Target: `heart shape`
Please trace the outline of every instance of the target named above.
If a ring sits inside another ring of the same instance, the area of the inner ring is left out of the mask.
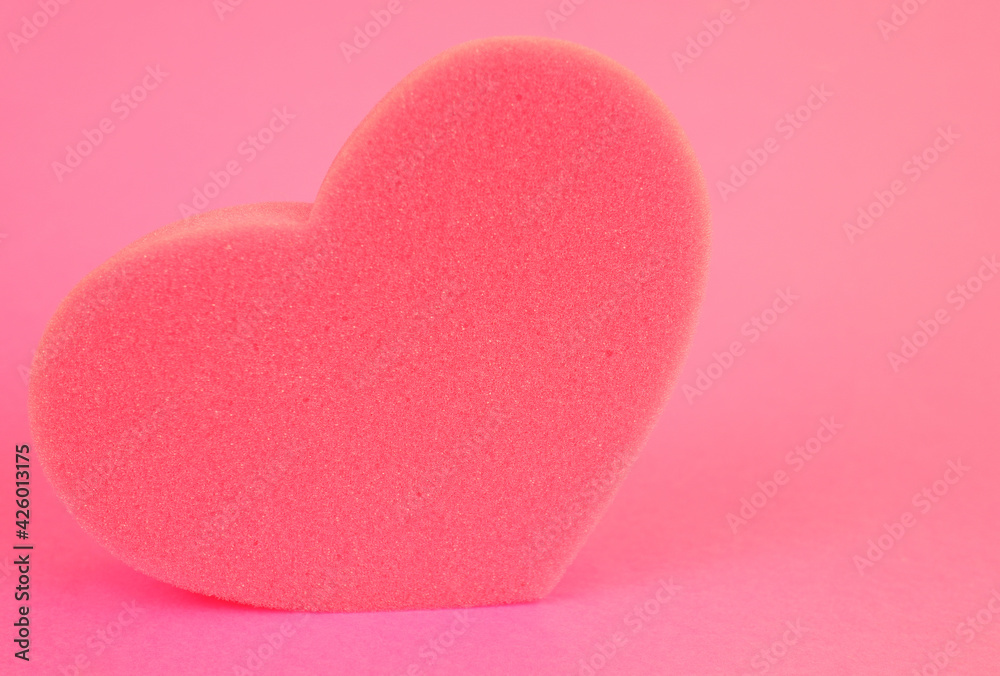
[[[46,473],[74,517],[109,550],[136,569],[185,589],[266,608],[349,611],[486,605],[534,600],[550,592],[603,512],[664,405],[690,340],[703,289],[708,252],[708,197],[698,165],[676,121],[645,83],[607,57],[567,42],[537,38],[490,38],[456,46],[410,73],[370,112],[337,155],[313,205],[272,203],[216,210],[163,227],[121,251],[86,277],[65,299],[48,325],[33,363],[29,395],[30,426]]]

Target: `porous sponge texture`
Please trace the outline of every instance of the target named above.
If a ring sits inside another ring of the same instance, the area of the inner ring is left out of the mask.
[[[129,246],[89,275],[64,301],[46,329],[33,365],[29,396],[31,428],[46,472],[76,519],[111,551],[137,569],[186,589],[257,606],[286,609],[354,611],[468,606],[530,601],[550,592],[606,507],[665,403],[688,346],[704,287],[709,235],[708,199],[699,167],[678,124],[653,92],[632,73],[596,52],[560,40],[492,37],[454,47],[406,76],[366,117],[337,155],[313,205],[268,203],[219,210],[170,225]]]

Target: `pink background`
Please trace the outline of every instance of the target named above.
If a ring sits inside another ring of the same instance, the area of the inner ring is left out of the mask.
[[[208,208],[266,200],[310,200],[339,146],[372,105],[405,74],[433,55],[466,39],[503,34],[555,35],[595,48],[634,70],[658,92],[686,129],[709,182],[714,212],[713,260],[702,318],[678,388],[616,500],[554,593],[537,604],[453,611],[307,615],[248,609],[171,588],[121,565],[78,529],[39,472],[33,478],[32,662],[27,666],[12,657],[15,575],[9,545],[0,547],[0,673],[91,674],[588,674],[668,674],[995,674],[1000,666],[1000,517],[997,401],[1000,274],[979,283],[959,308],[959,290],[1000,248],[995,202],[1000,144],[997,123],[1000,6],[992,2],[901,2],[892,32],[893,2],[811,3],[788,0],[714,0],[710,2],[564,2],[565,21],[550,22],[559,0],[493,3],[412,1],[349,63],[340,48],[385,2],[242,2],[221,16],[211,0],[166,3],[41,1],[59,11],[25,40],[10,40],[41,7],[36,0],[11,0],[0,8],[3,159],[0,177],[0,305],[3,321],[0,390],[2,448],[30,442],[26,417],[26,370],[43,327],[59,301],[85,273],[138,236],[181,217],[180,206],[232,159],[242,167]],[[52,166],[106,117],[113,126],[78,167],[59,176]],[[296,116],[251,162],[239,144],[269,122],[275,107]],[[897,194],[868,229],[849,237],[843,226],[895,185]],[[841,427],[807,461],[788,456],[820,430],[824,418]],[[888,356],[921,329],[919,321],[935,334],[895,370]],[[164,75],[126,115],[120,98],[158,66]],[[745,159],[752,174],[734,193],[719,188]],[[940,128],[949,133],[919,171],[911,158],[934,146]],[[675,56],[700,38],[705,46],[679,67]],[[4,538],[13,544],[13,508],[4,507]],[[13,468],[5,465],[0,495],[13,494]],[[798,299],[773,306],[779,290]],[[751,319],[772,323],[756,334]],[[248,650],[267,657],[248,664]]]

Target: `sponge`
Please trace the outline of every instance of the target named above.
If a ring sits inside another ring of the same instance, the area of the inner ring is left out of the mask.
[[[465,43],[436,56],[403,79],[361,122],[332,163],[313,204],[269,203],[220,209],[173,223],[128,246],[89,274],[62,302],[44,332],[32,367],[29,395],[30,426],[44,470],[71,513],[103,546],[135,569],[184,589],[259,607],[319,611],[362,611],[490,605],[534,601],[551,591],[609,503],[661,411],[685,357],[703,292],[709,248],[709,203],[701,171],[678,123],[647,85],[608,57],[565,41],[504,36]]]

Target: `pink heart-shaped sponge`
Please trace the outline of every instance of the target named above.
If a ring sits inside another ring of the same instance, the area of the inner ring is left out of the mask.
[[[703,290],[708,252],[708,199],[701,172],[678,124],[654,93],[632,73],[600,54],[566,42],[539,38],[494,38],[466,43],[439,55],[406,77],[367,116],[337,155],[313,205],[272,203],[222,209],[171,224],[128,246],[87,276],[65,299],[48,325],[33,364],[29,397],[31,427],[44,469],[74,517],[110,551],[140,571],[186,589],[257,606],[301,610],[371,610],[500,604],[538,599],[554,586],[609,502],[662,408],[687,350]]]

